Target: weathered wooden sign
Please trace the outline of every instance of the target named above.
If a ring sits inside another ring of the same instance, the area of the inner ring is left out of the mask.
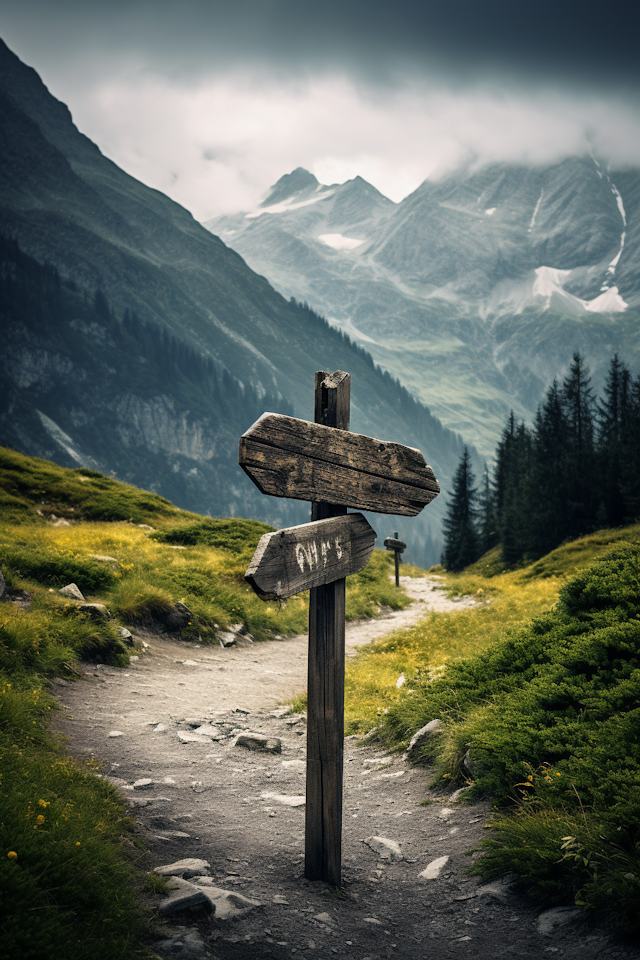
[[[241,437],[239,463],[263,493],[275,496],[306,500],[325,500],[332,503],[374,512],[416,516],[438,493],[440,488],[433,472],[418,449],[278,414],[266,413]]]
[[[399,576],[399,560],[401,553],[403,553],[407,545],[398,539],[398,533],[395,532],[395,538],[386,538],[384,541],[384,546],[389,550],[393,550],[395,554],[395,578],[396,586],[400,587]]]
[[[341,846],[344,724],[345,576],[366,566],[376,534],[361,514],[346,515],[347,506],[383,513],[415,515],[439,493],[439,484],[419,450],[349,432],[350,376],[340,370],[332,374],[322,371],[315,374],[314,423],[270,413],[265,414],[240,438],[240,465],[263,493],[312,501],[312,522],[262,537],[245,577],[262,599],[283,598],[310,587],[307,728],[307,767],[305,825],[305,878],[325,881],[339,888],[341,881]]]
[[[259,542],[245,577],[261,599],[286,599],[302,591],[324,585],[362,570],[367,565],[375,544],[376,533],[362,514],[356,513],[346,516],[332,518],[292,527],[264,535]]]

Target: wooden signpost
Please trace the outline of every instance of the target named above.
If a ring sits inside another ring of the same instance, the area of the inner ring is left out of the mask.
[[[387,549],[395,551],[395,577],[396,587],[400,587],[399,576],[399,570],[400,556],[406,548],[406,543],[398,539],[398,532],[395,531],[394,538],[386,538],[384,541],[384,545]]]
[[[440,492],[438,482],[419,450],[349,432],[350,402],[350,374],[319,372],[315,376],[314,423],[266,412],[240,439],[239,464],[264,494],[312,501],[312,522],[262,536],[245,577],[261,599],[283,599],[310,588],[307,729],[307,774],[305,840],[305,876],[311,880],[323,880],[339,888],[341,881],[341,858],[344,702],[345,577],[364,568],[373,550],[376,534],[361,514],[347,514],[347,507],[385,513],[414,516]]]

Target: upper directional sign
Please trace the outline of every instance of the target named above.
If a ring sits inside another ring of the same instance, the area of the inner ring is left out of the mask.
[[[273,413],[265,413],[240,439],[239,464],[262,492],[270,495],[310,501],[319,501],[382,513],[416,516],[439,492],[440,488],[432,469],[428,466],[419,450],[392,442],[386,442],[362,435]]]
[[[362,514],[356,513],[284,529],[262,536],[244,577],[262,599],[286,599],[304,590],[323,585],[360,571],[367,565],[375,544],[376,534]]]

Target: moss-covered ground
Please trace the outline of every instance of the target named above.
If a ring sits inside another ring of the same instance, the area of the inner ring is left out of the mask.
[[[467,797],[492,796],[496,812],[483,857],[474,868],[488,877],[511,872],[545,903],[583,903],[631,932],[640,930],[640,525],[600,532],[561,547],[529,567],[505,572],[497,550],[457,576],[438,571],[453,594],[475,594],[481,604],[455,613],[430,614],[415,628],[392,635],[362,651],[347,668],[347,718],[350,731],[372,731],[390,749],[403,749],[416,731],[433,719],[440,718],[444,730],[421,748],[421,760],[434,764],[434,788],[467,787]],[[402,672],[408,681],[398,690],[395,682]]]

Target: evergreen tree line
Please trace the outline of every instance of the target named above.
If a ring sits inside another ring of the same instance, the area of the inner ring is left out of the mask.
[[[636,521],[640,515],[640,376],[634,377],[616,355],[612,358],[602,398],[595,398],[587,366],[576,352],[565,380],[551,384],[530,428],[510,415],[497,446],[493,477],[486,468],[478,490],[466,447],[455,475],[445,521],[445,546],[441,561],[448,570],[461,570],[500,542],[504,562],[509,565],[539,558],[564,542],[604,527],[615,527]]]

